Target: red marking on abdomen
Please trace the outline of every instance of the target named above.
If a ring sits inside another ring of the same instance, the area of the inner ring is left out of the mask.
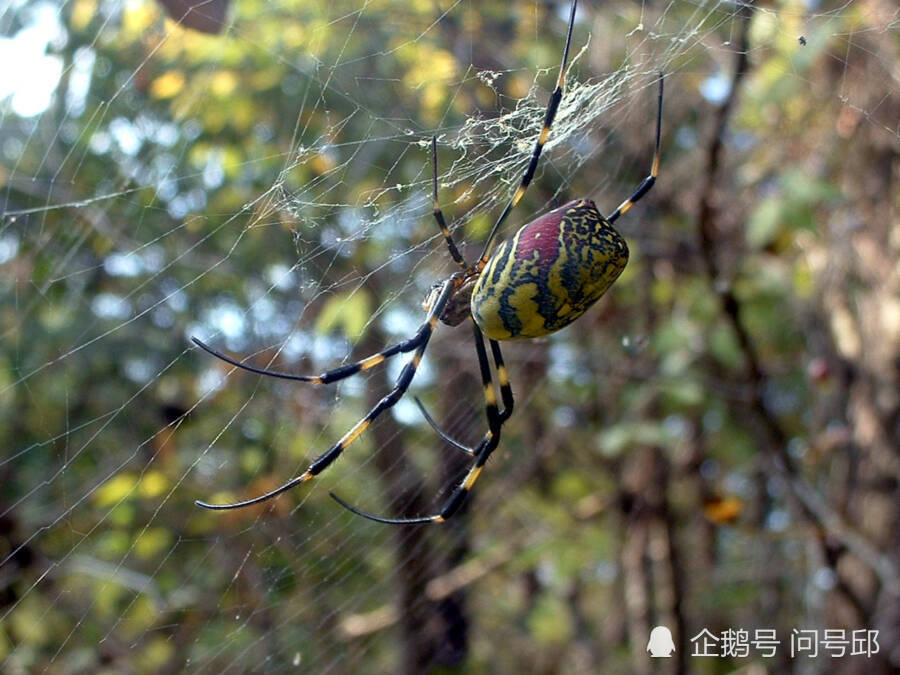
[[[566,211],[578,203],[577,200],[568,203],[548,213],[525,225],[520,232],[515,255],[517,260],[527,260],[532,258],[535,251],[539,254],[539,266],[545,269],[554,261],[558,254],[559,242],[560,224]]]

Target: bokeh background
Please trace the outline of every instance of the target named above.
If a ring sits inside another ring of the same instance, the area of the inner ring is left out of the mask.
[[[434,510],[466,469],[465,457],[437,438],[410,400],[388,413],[318,481],[258,507],[226,513],[202,512],[192,501],[250,498],[299,473],[389,389],[400,362],[325,388],[238,372],[190,345],[191,334],[261,367],[316,373],[371,353],[414,332],[428,287],[455,269],[430,217],[429,136],[439,136],[441,202],[470,260],[519,179],[538,131],[564,43],[568,2],[211,0],[188,17],[182,3],[145,0],[12,1],[0,6],[0,379],[0,668],[4,672],[717,672],[886,673],[899,666],[898,425],[900,56],[897,7],[883,0],[581,2],[567,94],[536,180],[504,232],[572,198],[590,197],[608,214],[650,170],[657,71],[666,72],[661,180],[617,225],[629,241],[632,262],[609,294],[576,324],[551,337],[504,348],[518,403],[500,444],[462,513],[443,526],[390,528],[353,517],[328,498],[329,489],[376,513],[417,516]],[[451,435],[472,444],[486,427],[471,333],[464,327],[438,330],[413,389]],[[690,655],[703,628],[711,632],[775,630],[780,643],[770,659],[755,645],[707,658]],[[879,630],[877,654],[840,656],[837,636]],[[676,650],[671,659],[649,659],[646,641],[657,624],[670,628]],[[791,655],[793,631],[838,631],[817,652]]]

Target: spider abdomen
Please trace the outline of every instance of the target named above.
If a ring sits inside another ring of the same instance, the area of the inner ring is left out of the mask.
[[[487,262],[475,285],[471,300],[471,312],[477,324],[488,337],[497,340],[529,339],[555,332],[578,318],[607,291],[624,269],[629,255],[626,242],[598,210],[592,200],[575,200],[525,225],[512,237],[501,243]]]

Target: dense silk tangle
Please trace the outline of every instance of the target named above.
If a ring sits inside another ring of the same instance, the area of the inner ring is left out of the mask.
[[[496,340],[528,339],[549,334],[566,326],[578,318],[609,289],[625,268],[629,254],[626,242],[602,215],[592,200],[575,200],[525,225],[513,236],[498,247],[478,279],[471,298],[471,312],[480,329],[490,338]]]

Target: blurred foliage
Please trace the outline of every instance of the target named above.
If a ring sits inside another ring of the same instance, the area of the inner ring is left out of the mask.
[[[672,624],[681,655],[700,629],[775,627],[785,642],[793,628],[880,628],[882,653],[863,665],[870,672],[888,672],[897,605],[886,569],[896,569],[898,301],[896,16],[880,1],[769,3],[750,20],[750,69],[738,93],[714,185],[717,279],[710,278],[698,234],[698,211],[714,114],[731,77],[737,19],[731,5],[716,7],[697,47],[658,45],[667,72],[662,169],[655,190],[619,222],[631,248],[631,264],[607,298],[570,328],[546,340],[504,347],[517,400],[515,414],[466,511],[442,528],[397,531],[351,517],[326,496],[331,487],[386,514],[412,499],[431,510],[462,472],[412,406],[399,406],[311,489],[295,490],[263,506],[223,513],[202,512],[192,501],[244,499],[279,486],[360,418],[399,368],[376,369],[337,387],[318,388],[241,373],[188,346],[196,334],[263,367],[316,373],[413,333],[429,286],[454,268],[430,217],[428,137],[515,106],[543,68],[539,86],[549,90],[561,47],[565,4],[284,0],[232,2],[226,30],[218,37],[188,30],[167,18],[155,2],[18,3],[0,15],[1,33],[13,37],[49,7],[60,29],[47,48],[63,69],[48,109],[27,117],[0,100],[0,564],[0,669],[4,672],[165,672],[191,670],[384,672],[455,668],[477,672],[640,672],[680,666],[651,664],[645,650],[649,627]],[[650,161],[652,112],[638,86],[573,142],[587,158],[577,171],[550,155],[514,220],[519,224],[553,203],[588,195],[609,211],[641,181]],[[573,76],[584,82],[627,64],[659,15],[675,26],[695,22],[699,3],[585,3],[572,51],[591,41]],[[452,435],[472,443],[485,427],[472,339],[464,328],[437,332],[415,390]],[[771,458],[784,450],[804,483],[886,562],[881,568],[803,516]],[[478,210],[485,185],[440,186],[448,217]],[[495,214],[479,213],[456,232],[473,258]],[[747,350],[720,300],[729,291],[764,372],[754,379]],[[784,448],[772,449],[753,404],[757,397],[785,434]],[[763,659],[688,660],[691,672],[725,672]],[[441,174],[475,159],[442,147]],[[793,670],[784,642],[772,671]],[[461,568],[471,575],[451,590],[441,590]],[[858,660],[823,661],[861,673]],[[451,599],[462,617],[447,619]]]

